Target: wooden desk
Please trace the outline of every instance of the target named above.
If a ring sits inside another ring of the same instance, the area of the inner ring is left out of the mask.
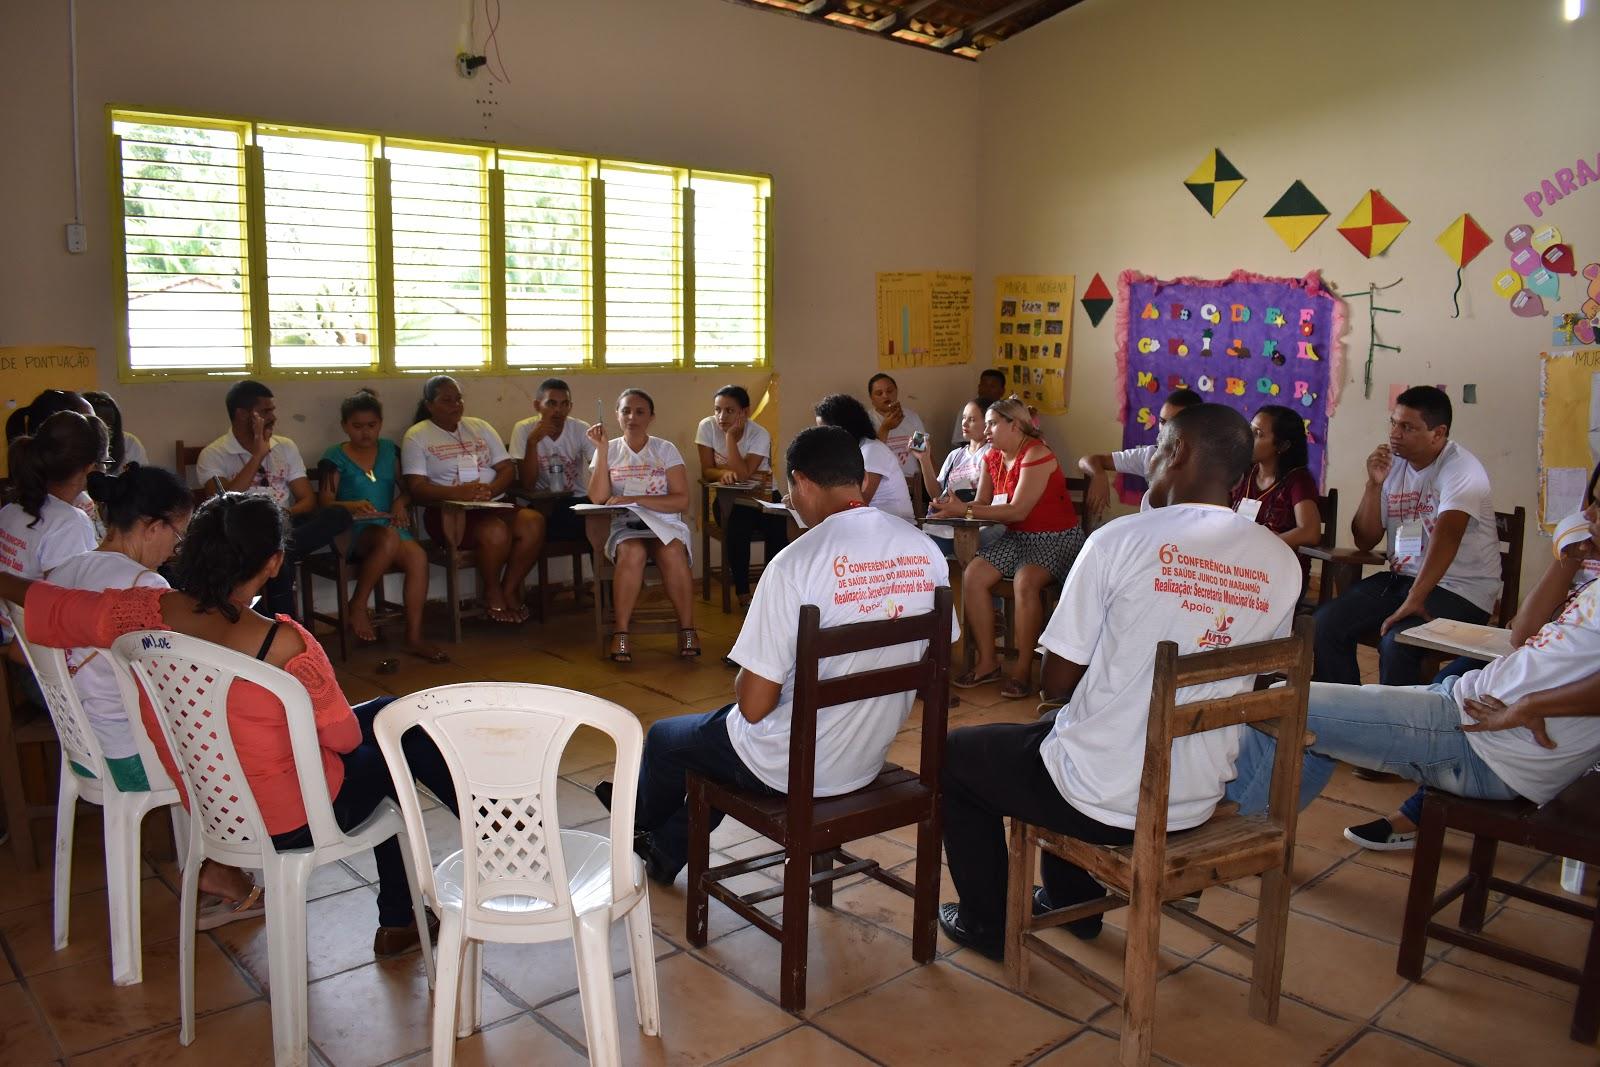
[[[1298,552],[1302,556],[1322,562],[1318,591],[1317,606],[1320,607],[1342,593],[1362,577],[1362,568],[1369,566],[1381,567],[1388,565],[1388,558],[1383,552],[1356,549],[1352,547],[1334,548],[1313,545],[1299,547]]]
[[[921,526],[944,526],[953,530],[954,552],[957,566],[952,567],[950,577],[953,601],[959,613],[963,602],[962,579],[965,567],[977,556],[983,529],[1000,524],[990,520],[958,518],[925,518],[919,521]],[[968,634],[967,627],[963,624],[963,671],[971,671],[976,653],[975,647]]]
[[[1398,642],[1436,651],[1452,656],[1464,656],[1481,660],[1491,660],[1512,652],[1509,629],[1468,623],[1442,618],[1402,631],[1397,638]]]

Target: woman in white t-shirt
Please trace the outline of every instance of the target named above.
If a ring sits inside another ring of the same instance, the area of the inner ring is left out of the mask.
[[[870,417],[877,438],[889,447],[900,467],[903,475],[908,478],[916,476],[919,464],[910,446],[918,437],[927,438],[924,424],[916,413],[904,408],[899,401],[897,384],[891,376],[880,372],[868,380],[868,392],[871,405]]]
[[[695,434],[703,481],[727,485],[743,482],[759,482],[770,491],[773,478],[771,460],[772,438],[766,429],[750,420],[750,396],[742,386],[726,385],[714,393],[713,414],[701,420]],[[786,518],[746,506],[727,508],[723,542],[727,565],[741,607],[747,607],[751,599],[749,575],[751,546],[758,532],[763,538],[766,560],[770,562],[788,543]],[[712,522],[717,516],[705,515],[701,521]]]
[[[98,542],[92,521],[76,503],[84,497],[89,474],[100,469],[106,458],[107,434],[98,418],[61,410],[43,421],[36,434],[19,436],[9,443],[9,473],[16,491],[16,501],[0,509],[0,567],[26,578],[37,578],[74,556],[94,549]]]
[[[644,390],[629,388],[620,393],[616,413],[622,436],[608,441],[603,424],[591,425],[587,433],[597,450],[588,486],[588,498],[597,504],[630,505],[640,510],[615,515],[604,544],[595,546],[614,562],[613,586],[614,628],[607,656],[616,663],[632,661],[628,627],[641,590],[646,561],[653,560],[661,572],[666,593],[678,616],[678,654],[686,659],[700,656],[701,646],[693,619],[693,584],[688,528],[683,515],[690,502],[684,461],[674,443],[648,434],[655,415],[653,399]]]
[[[136,464],[142,467],[150,466],[147,452],[140,439],[124,428],[122,413],[111,395],[102,391],[90,391],[82,394],[83,399],[106,426],[109,440],[110,474],[121,474],[128,466]]]
[[[484,420],[466,416],[462,392],[453,378],[441,375],[426,380],[414,425],[406,432],[401,449],[401,470],[410,499],[425,507],[424,525],[431,538],[476,551],[490,620],[500,623],[521,623],[530,616],[525,604],[525,579],[539,556],[545,537],[545,519],[534,509],[484,506],[500,499],[515,477],[515,468],[496,431]],[[444,508],[453,502],[467,507]]]
[[[859,441],[866,472],[863,487],[863,496],[868,505],[915,524],[915,516],[906,479],[888,446],[878,439],[864,406],[855,398],[846,394],[835,394],[822,398],[813,409],[817,424],[840,427],[853,435]]]
[[[941,468],[936,474],[928,448],[914,449],[931,501],[971,501],[975,499],[984,469],[984,456],[990,447],[985,440],[984,415],[992,401],[978,396],[964,406],[959,423],[964,443],[948,452]],[[940,544],[948,558],[954,558],[954,530],[947,526],[926,526],[923,532]],[[1003,526],[990,526],[980,531],[980,543],[986,543],[1003,533]]]

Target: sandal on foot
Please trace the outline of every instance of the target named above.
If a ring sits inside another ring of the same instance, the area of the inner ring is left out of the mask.
[[[265,910],[262,886],[255,885],[243,900],[236,901],[220,897],[212,897],[212,902],[203,904],[197,915],[196,928],[200,931],[210,930],[237,921],[263,915]]]
[[[486,615],[492,622],[502,625],[515,625],[521,621],[514,609],[505,606],[495,607],[491,606],[486,609]]]
[[[611,637],[610,648],[607,655],[612,662],[619,663],[631,663],[632,661],[629,633],[625,631],[613,632]]]
[[[450,657],[443,649],[430,647],[421,647],[408,645],[405,649],[407,653],[432,664],[442,664],[450,662]]]
[[[1037,697],[1037,693],[1029,687],[1028,683],[1014,679],[1007,678],[1001,685],[999,691],[1001,698],[1009,700],[1017,700]]]
[[[1002,672],[998,666],[991,671],[979,676],[972,669],[953,680],[952,684],[957,688],[966,689],[985,685],[999,680],[1002,676]]]
[[[691,626],[690,628],[681,628],[678,632],[678,653],[681,658],[698,658],[702,653],[702,647],[696,630]]]

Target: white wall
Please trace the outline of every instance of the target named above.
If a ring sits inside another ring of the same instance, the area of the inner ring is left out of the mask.
[[[1088,0],[988,54],[982,62],[978,228],[980,274],[979,349],[992,328],[992,277],[1002,273],[1077,273],[1080,291],[1098,270],[1112,286],[1123,268],[1161,276],[1223,277],[1236,268],[1296,277],[1317,268],[1342,292],[1406,279],[1382,301],[1403,314],[1380,316],[1379,334],[1403,353],[1378,352],[1370,400],[1360,387],[1368,336],[1365,302],[1351,302],[1344,393],[1330,429],[1329,480],[1354,507],[1365,457],[1385,434],[1389,383],[1445,384],[1456,406],[1455,437],[1484,461],[1494,482],[1497,507],[1536,509],[1538,355],[1550,345],[1550,319],[1516,319],[1489,285],[1508,258],[1499,238],[1515,222],[1533,220],[1521,197],[1558,169],[1600,151],[1600,12],[1565,24],[1557,0],[1358,0],[1318,6],[1269,0]],[[1114,316],[1092,329],[1080,308],[1074,323],[1072,409],[1050,428],[1074,453],[1119,447]],[[1413,221],[1385,256],[1368,262],[1335,231],[1338,223],[1368,188],[1378,188]],[[1290,253],[1260,216],[1296,178],[1304,180],[1333,215],[1296,253]],[[1467,269],[1460,320],[1450,319],[1455,270],[1433,239],[1462,211],[1470,211],[1497,242]],[[1180,184],[1212,147],[1220,147],[1249,180],[1214,220]],[[1545,211],[1585,263],[1600,258],[1600,185],[1590,185]],[[1548,541],[1532,537],[1526,553],[1525,583],[1545,567]],[[1576,309],[1574,279],[1563,279],[1562,309]],[[1478,404],[1461,405],[1461,384],[1477,384]]]
[[[505,4],[498,39],[511,84],[461,80],[452,69],[465,7],[461,0],[80,0],[78,21],[84,190],[91,253],[69,257],[61,236],[72,211],[66,17],[64,0],[6,0],[0,12],[0,144],[23,146],[27,160],[0,165],[6,255],[0,256],[0,344],[75,344],[99,349],[102,378],[156,458],[168,462],[173,439],[204,441],[222,431],[225,383],[117,384],[111,265],[107,254],[106,103],[452,138],[469,138],[774,176],[774,368],[783,376],[783,437],[811,423],[809,404],[826,391],[864,392],[874,358],[874,271],[976,268],[978,67],[714,0],[522,0]],[[731,378],[756,390],[766,373],[574,375],[580,416],[630,383],[652,391],[659,407],[657,430],[689,453],[696,421],[710,410],[710,392]],[[335,403],[357,384],[345,380],[275,384],[285,431],[311,456],[339,437]],[[945,425],[976,380],[977,366],[903,373],[902,392]],[[469,409],[507,431],[530,407],[536,375],[465,381]],[[391,407],[389,432],[398,434],[420,388],[414,379],[376,383]]]

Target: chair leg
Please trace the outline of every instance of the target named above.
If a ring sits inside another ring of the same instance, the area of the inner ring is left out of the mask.
[[[1592,1045],[1600,1034],[1600,914],[1591,920],[1590,940],[1578,987],[1578,992],[1570,1035],[1571,1039],[1583,1045]]]
[[[703,780],[696,775],[690,775],[687,788],[688,838],[686,903],[686,938],[692,946],[705,947],[708,935],[708,901],[704,878],[709,862],[710,811]]]
[[[307,925],[306,887],[310,872],[309,857],[285,854],[269,857],[264,870],[267,908],[266,923],[271,1010],[275,1064],[305,1067],[308,1061],[307,1028]]]
[[[419,945],[423,960],[425,972],[430,990],[436,987],[436,966],[433,949],[429,942],[429,938],[425,904],[420,886],[420,873],[413,866],[411,849],[405,831],[400,831],[396,836],[403,860],[406,877],[413,905],[414,918],[419,932]]]
[[[53,914],[53,946],[58,952],[68,946],[70,918],[71,872],[78,790],[76,777],[64,752],[61,756],[55,839]]]
[[[335,557],[335,583],[336,613],[338,632],[338,645],[341,662],[347,662],[349,657],[350,622],[347,599],[348,579],[347,568],[342,551],[336,547],[333,550]]]
[[[1412,872],[1397,961],[1397,974],[1412,981],[1420,979],[1425,959],[1428,923],[1432,915],[1444,837],[1444,818],[1435,803],[1424,802],[1415,847]]]
[[[37,865],[33,840],[31,816],[24,792],[15,735],[11,680],[14,676],[13,668],[0,663],[0,797],[3,801],[14,860],[20,872],[31,872]]]
[[[1250,1013],[1253,1018],[1274,1026],[1278,1017],[1285,950],[1289,896],[1292,889],[1287,858],[1284,867],[1262,873],[1260,883],[1257,925],[1252,962],[1253,966]]]
[[[1476,835],[1474,840],[1469,862],[1469,869],[1472,880],[1463,895],[1460,922],[1461,929],[1481,932],[1486,916],[1489,887],[1489,882],[1493,875],[1498,842],[1495,838],[1484,835]]]
[[[481,1027],[482,1011],[482,942],[468,937],[464,942],[462,952],[461,983],[459,987],[455,1038],[466,1038]]]
[[[711,538],[702,525],[701,550],[701,558],[702,574],[701,578],[702,592],[702,599],[709,602],[711,594],[711,581],[712,571],[710,555],[710,548]],[[707,522],[707,517],[702,515],[702,523]]]
[[[783,898],[780,949],[780,1005],[786,1012],[799,1013],[805,1010],[808,960],[809,913],[808,906],[810,864],[794,861],[795,844],[791,843],[789,861],[783,866]]]
[[[446,596],[451,618],[451,630],[452,642],[458,644],[462,641],[462,617],[460,599],[459,565],[453,554],[446,560]]]
[[[731,570],[724,550],[722,565],[720,572],[721,599],[722,613],[727,614],[732,614],[732,591]]]
[[[831,907],[833,900],[833,883],[829,881],[823,881],[811,886],[811,902],[820,907]],[[833,866],[833,852],[828,852],[811,856],[811,869],[813,874],[830,871]]]
[[[183,872],[180,891],[179,962],[180,996],[180,1026],[179,1039],[182,1046],[190,1046],[194,1037],[194,964],[197,922],[199,870],[204,860],[203,844],[196,827],[192,825],[189,834],[188,863]]]
[[[1008,984],[1015,990],[1026,993],[1029,973],[1026,944],[1031,916],[1031,901],[1037,855],[1027,838],[1027,824],[1020,819],[1012,817],[1009,834],[1007,895],[1004,955]]]
[[[454,1062],[455,1025],[460,986],[465,979],[463,973],[463,920],[459,909],[445,909],[441,915],[437,956],[437,983],[435,987],[432,1017],[432,1042],[431,1061],[434,1067],[447,1067]]]
[[[938,815],[934,814],[918,823],[918,833],[912,927],[913,959],[920,964],[933,961],[937,951],[937,922],[942,864],[941,836]]]
[[[618,1067],[621,1061],[619,1036],[610,959],[610,909],[600,908],[578,915],[574,928],[574,939],[577,958],[580,1000],[590,1061],[593,1067]]]
[[[583,589],[584,580],[583,561],[585,555],[581,552],[574,552],[571,557],[571,567],[574,603],[576,607],[582,609],[584,596]]]
[[[177,865],[180,872],[187,870],[189,860],[189,816],[180,802],[167,805],[172,827]]]
[[[654,937],[647,889],[640,893],[639,900],[625,916],[630,952],[630,964],[633,977],[638,1023],[643,1033],[649,1036],[659,1035],[660,1021],[659,1000],[654,951]]]
[[[1135,878],[1127,912],[1123,1008],[1124,1014],[1119,1063],[1124,1067],[1144,1067],[1150,1063],[1152,1055],[1160,945],[1160,885]],[[1263,898],[1267,894],[1265,877],[1262,884]]]
[[[120,986],[135,985],[142,981],[142,950],[140,904],[139,842],[142,811],[120,796],[110,795],[114,787],[107,783],[106,803],[103,807],[103,835],[105,854],[113,984]]]

